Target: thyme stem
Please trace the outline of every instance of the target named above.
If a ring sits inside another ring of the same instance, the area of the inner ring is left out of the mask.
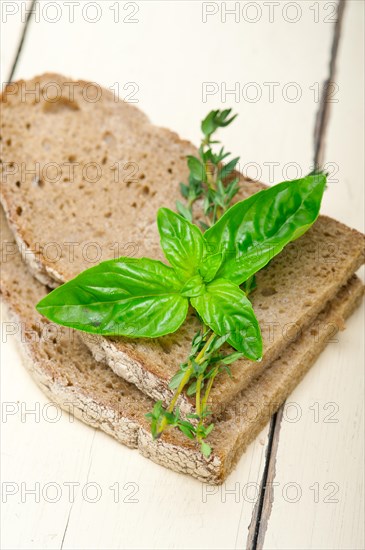
[[[180,382],[178,387],[175,392],[167,409],[167,412],[173,412],[175,406],[178,399],[185,387],[194,371],[194,368],[191,361],[189,361],[189,366],[186,370],[184,375]],[[205,353],[209,346],[215,337],[215,333],[212,333],[197,356],[195,360],[196,363],[201,364],[205,359]],[[161,421],[159,428],[157,432],[157,437],[159,437],[166,428],[168,424],[166,417],[164,416]],[[199,397],[199,407],[200,405],[200,395]]]

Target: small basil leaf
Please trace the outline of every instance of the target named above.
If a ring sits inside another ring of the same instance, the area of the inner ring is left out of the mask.
[[[198,296],[204,293],[205,291],[205,285],[203,284],[202,277],[199,275],[194,275],[196,276],[191,277],[183,286],[180,292],[181,295],[185,297],[193,297]]]
[[[173,269],[158,261],[145,258],[121,258],[104,262],[85,271],[72,280],[54,290],[38,303],[37,310],[51,321],[87,332],[108,335],[136,337],[157,337],[176,331],[186,318],[188,307],[188,300],[180,295],[181,285]]]
[[[199,272],[204,281],[208,282],[212,281],[216,274],[221,264],[224,256],[220,253],[215,253],[217,254],[212,254],[207,256],[203,258],[201,267],[199,265]]]
[[[217,277],[222,277],[238,284],[242,283],[263,267],[289,243],[304,234],[314,222],[318,216],[321,202],[326,183],[326,176],[322,174],[314,174],[299,180],[284,182],[259,192],[245,200],[234,205],[210,228],[206,232],[204,236],[210,247],[216,251],[224,253],[224,259],[217,273]]]
[[[198,227],[187,220],[178,214],[166,208],[160,208],[158,212],[157,219],[158,228],[160,235],[162,249],[166,257],[172,266],[176,269],[177,273],[181,280],[185,280],[193,275],[197,274],[197,268],[200,264],[205,253],[205,242],[202,234]]]
[[[201,296],[191,299],[192,306],[196,309],[203,320],[215,333],[221,336],[229,334],[228,343],[235,349],[241,352],[250,359],[255,360],[259,360],[262,355],[262,340],[259,325],[251,304],[242,290],[235,284],[227,280],[222,279],[218,279],[206,285],[206,293]]]

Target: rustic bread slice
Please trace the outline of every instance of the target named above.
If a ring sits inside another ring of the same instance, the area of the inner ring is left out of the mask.
[[[47,396],[88,424],[101,429],[129,447],[136,447],[141,454],[164,466],[212,484],[221,484],[232,470],[247,446],[256,436],[310,367],[329,339],[361,301],[363,286],[357,277],[353,276],[321,313],[311,328],[303,332],[295,343],[290,344],[283,355],[273,363],[258,379],[232,401],[217,421],[215,428],[208,438],[214,452],[209,459],[204,458],[194,444],[174,429],[168,432],[157,442],[152,440],[144,415],[152,406],[152,401],[135,387],[116,375],[104,364],[95,362],[76,332],[53,324],[37,316],[33,306],[45,292],[44,286],[31,277],[22,262],[19,253],[9,253],[8,243],[12,242],[12,237],[1,212],[2,230],[2,293],[18,323],[18,329],[30,372]]]
[[[153,126],[142,112],[132,105],[116,99],[111,91],[100,88],[102,97],[97,101],[87,101],[90,83],[72,80],[60,75],[46,74],[29,81],[22,81],[10,84],[1,95],[2,176],[1,199],[25,260],[37,278],[49,286],[68,280],[87,267],[103,259],[133,254],[155,256],[160,253],[155,219],[157,209],[163,204],[174,207],[179,181],[187,178],[186,155],[195,153],[196,149],[171,131]],[[41,90],[33,95],[30,90]],[[51,83],[56,83],[57,87],[52,89]],[[52,92],[55,97],[47,98]]]
[[[62,166],[74,158],[81,165],[75,168],[74,182],[60,181],[53,183],[44,176],[37,182],[29,172],[21,180],[18,172],[6,176],[1,197],[9,221],[24,257],[34,274],[46,284],[64,281],[100,260],[137,250],[137,256],[146,255],[162,259],[155,220],[156,211],[161,205],[173,207],[179,182],[187,179],[186,154],[197,153],[195,148],[167,130],[154,127],[133,107],[112,101],[110,92],[103,91],[102,99],[91,107],[80,91],[75,100],[76,108],[70,108],[66,102],[69,87],[62,83],[68,79],[55,75],[45,75],[33,81],[19,83],[18,94],[3,95],[5,160],[13,162],[15,167],[25,160],[27,165],[37,163],[44,168],[50,160]],[[307,234],[289,246],[263,270],[257,275],[258,289],[252,296],[253,305],[263,331],[264,357],[263,362],[239,361],[232,366],[232,379],[223,374],[211,394],[211,404],[218,412],[225,405],[283,351],[292,338],[311,323],[327,301],[331,299],[363,261],[363,237],[358,233],[329,218],[321,217]],[[84,339],[97,360],[107,361],[114,371],[155,399],[169,400],[168,382],[180,362],[186,359],[197,324],[192,314],[177,333],[153,341],[145,339],[106,338],[84,335]],[[22,102],[22,89],[34,86],[39,80],[41,87],[56,78],[66,97],[55,104],[45,101],[41,94],[39,102],[33,103],[31,94]],[[137,180],[115,183],[112,168],[121,160],[137,162],[139,169]],[[89,160],[98,161],[103,170],[100,181],[93,183],[82,178],[82,171]],[[251,182],[241,176],[241,189],[237,201],[263,188],[263,184]],[[192,403],[183,395],[179,406],[183,412],[191,411]],[[115,247],[116,242],[129,243],[129,247]],[[91,254],[98,250],[99,254],[91,262]]]

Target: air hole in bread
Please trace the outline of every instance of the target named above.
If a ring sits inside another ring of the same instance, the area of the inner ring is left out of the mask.
[[[136,208],[137,205],[136,202],[133,202],[131,205],[132,208]]]
[[[16,209],[16,213],[19,217],[20,216],[22,215],[22,209],[19,205]]]
[[[11,146],[12,142],[11,139],[7,139],[6,141],[6,145],[9,146]]]
[[[71,163],[75,162],[76,160],[76,156],[74,155],[69,155],[68,157],[68,161]]]
[[[265,297],[274,295],[278,292],[277,291],[274,287],[268,287],[261,290],[261,292],[262,296],[266,296]]]
[[[108,213],[107,211],[104,215],[105,218],[110,218],[112,214],[110,211]]]
[[[148,195],[150,191],[149,187],[148,186],[144,186],[142,189],[143,194]]]
[[[107,162],[107,156],[104,156],[102,160],[102,165],[105,165]]]
[[[142,180],[146,179],[145,178],[145,174],[143,173],[142,173],[139,175],[139,179]]]
[[[26,124],[26,128],[28,131],[31,127],[31,124],[29,123]]]
[[[19,188],[21,187],[21,182],[20,181],[16,181],[15,185]]]
[[[79,110],[79,106],[76,101],[70,99],[65,97],[61,97],[56,101],[45,100],[43,103],[43,110],[45,113],[54,114],[62,113],[68,110],[71,111],[75,111]]]
[[[38,335],[39,337],[41,334],[41,332],[40,327],[35,324],[32,324],[31,327]]]
[[[168,168],[167,172],[170,174],[172,174],[172,169],[170,168]]]

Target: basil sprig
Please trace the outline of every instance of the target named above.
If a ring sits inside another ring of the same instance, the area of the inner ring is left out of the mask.
[[[226,337],[229,344],[249,359],[258,360],[262,357],[262,342],[260,329],[251,304],[243,290],[239,286],[262,268],[291,241],[301,236],[317,218],[327,178],[322,173],[310,175],[300,180],[282,183],[258,193],[228,209],[224,215],[203,234],[198,227],[180,215],[166,208],[159,209],[157,219],[162,249],[171,267],[150,258],[121,258],[104,262],[83,272],[67,283],[54,290],[38,303],[37,310],[51,321],[83,331],[105,335],[154,338],[176,331],[185,320],[189,304],[196,310],[202,320],[216,335]]]

